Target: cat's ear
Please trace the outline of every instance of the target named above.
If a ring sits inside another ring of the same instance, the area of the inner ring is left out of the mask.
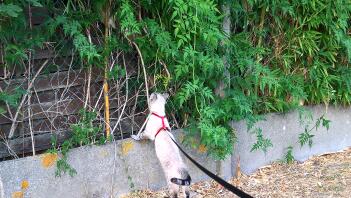
[[[150,102],[153,102],[157,100],[157,94],[156,93],[152,93],[150,96]]]
[[[169,94],[167,93],[163,93],[162,95],[166,101],[169,97]]]

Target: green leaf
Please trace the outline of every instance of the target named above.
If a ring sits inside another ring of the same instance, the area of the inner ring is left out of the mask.
[[[6,110],[0,107],[0,114],[2,114],[6,113]]]
[[[328,130],[329,130],[330,124],[331,121],[326,119],[323,117],[322,120],[322,126],[326,128]]]
[[[265,153],[266,153],[269,147],[273,147],[273,145],[270,139],[266,138],[264,138],[262,133],[262,129],[258,128],[255,129],[255,130],[257,141],[252,147],[250,151],[251,152],[252,152],[256,150],[260,149]]]
[[[43,7],[43,5],[37,0],[26,0],[26,1],[34,6],[39,7]]]
[[[305,132],[300,134],[299,137],[299,141],[301,146],[306,145],[304,144],[308,143],[309,147],[312,147],[312,143],[313,143],[312,139],[314,136],[314,135],[309,133],[306,128],[305,131]]]
[[[285,162],[289,164],[291,164],[295,159],[293,155],[293,148],[294,147],[290,146],[287,148],[287,152],[284,158],[285,158]]]
[[[18,17],[19,13],[22,12],[22,8],[21,8],[18,6],[11,3],[9,4],[2,4],[4,3],[0,4],[0,15],[4,15],[7,16],[5,15],[12,17]]]

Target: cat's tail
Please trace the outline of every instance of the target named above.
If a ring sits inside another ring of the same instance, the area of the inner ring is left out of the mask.
[[[188,172],[185,168],[181,168],[183,169],[180,169],[180,174],[182,178],[183,178],[185,179],[175,178],[171,178],[171,180],[170,181],[175,184],[185,186],[189,186],[191,183],[191,178]]]

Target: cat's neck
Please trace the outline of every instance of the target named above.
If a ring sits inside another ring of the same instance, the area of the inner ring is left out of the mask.
[[[160,107],[152,108],[151,106],[150,111],[151,113],[155,113],[161,116],[165,116],[165,108],[164,107]]]

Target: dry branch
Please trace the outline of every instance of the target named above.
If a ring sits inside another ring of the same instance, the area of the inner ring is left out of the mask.
[[[17,122],[17,118],[19,114],[20,110],[25,102],[28,95],[29,94],[32,87],[34,83],[34,82],[44,67],[45,67],[49,60],[47,59],[41,66],[38,70],[35,75],[31,81],[28,86],[27,91],[22,98],[22,99],[18,107],[14,117],[12,121],[12,123],[8,138],[11,139],[13,137],[15,129],[16,129],[18,123]]]
[[[121,112],[116,123],[115,124],[114,128],[112,129],[111,134],[113,135],[115,130],[117,127],[120,121],[125,110],[126,104],[127,106],[128,98],[128,93],[129,95],[128,90],[129,92],[128,87],[128,74],[126,65],[125,60],[123,57],[123,63],[125,68],[126,76],[126,90],[125,101]]]
[[[145,66],[142,54],[138,46],[135,42],[132,42],[132,43],[135,47],[136,48],[141,61],[142,66],[144,75],[145,86],[146,90],[147,101],[148,107],[150,110],[149,97],[149,91],[148,86],[147,75]]]

